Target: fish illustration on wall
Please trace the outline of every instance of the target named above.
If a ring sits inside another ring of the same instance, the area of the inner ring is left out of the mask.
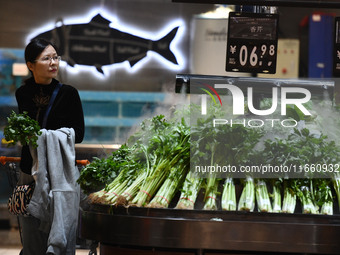
[[[170,45],[175,37],[179,27],[173,28],[169,33],[159,40],[152,40],[136,36],[116,29],[109,26],[110,21],[97,14],[89,23],[57,26],[53,29],[35,36],[35,38],[43,38],[54,43],[58,48],[63,60],[67,62],[68,65],[73,66],[76,64],[82,65],[93,66],[101,73],[103,73],[102,66],[128,61],[131,67],[146,56],[148,51],[153,51],[159,54],[164,58],[174,64],[178,64],[176,57],[170,49]]]

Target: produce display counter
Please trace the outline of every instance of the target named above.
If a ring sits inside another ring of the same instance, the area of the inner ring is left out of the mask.
[[[81,205],[79,231],[80,237],[100,243],[100,255],[115,254],[133,255],[170,254],[195,254],[199,255],[230,254],[340,254],[340,245],[339,241],[340,229],[340,215],[338,202],[334,201],[333,207],[335,212],[331,215],[315,214],[306,214],[302,213],[301,203],[297,203],[295,210],[291,213],[269,213],[255,207],[255,210],[242,208],[238,211],[208,210],[202,210],[203,206],[197,205],[197,201],[204,201],[203,197],[198,196],[193,209],[177,209],[176,203],[181,196],[175,197],[169,202],[163,195],[151,194],[166,200],[168,208],[154,208],[153,202],[148,203],[148,207],[142,207],[115,205],[119,198],[111,205],[101,204],[94,204],[89,201],[84,201]],[[273,88],[281,89],[295,87],[308,89],[313,100],[328,100],[334,97],[335,81],[326,80],[298,80],[276,79],[262,79],[251,77],[237,78],[231,77],[179,74],[176,78],[176,93],[200,94],[194,89],[204,84],[232,84],[236,86],[244,93],[248,92],[248,87],[257,87],[254,96],[258,104],[265,98],[272,98]],[[118,196],[113,184],[111,189],[104,192]],[[219,196],[207,196],[220,205]],[[236,197],[241,197],[241,186],[236,188]],[[141,186],[139,190],[151,197]],[[184,198],[192,202],[188,197],[188,190]],[[180,192],[185,184],[177,189]],[[139,204],[133,201],[129,204]],[[144,200],[141,205],[147,204]],[[185,176],[190,181],[191,177]]]
[[[81,205],[79,231],[81,238],[94,241],[100,243],[100,255],[114,254],[118,255],[123,254],[146,255],[157,254],[161,255],[172,254],[176,255],[187,254],[207,255],[224,254],[340,254],[339,236],[340,232],[340,215],[338,202],[334,201],[334,215],[304,214],[300,204],[298,203],[293,213],[273,213],[261,212],[255,207],[254,212],[244,211],[202,210],[203,206],[197,205],[197,201],[203,201],[202,197],[196,200],[194,209],[175,209],[179,197],[175,196],[172,201],[168,202],[168,208],[137,207],[131,206],[127,207],[92,203],[85,201]],[[313,99],[321,100],[334,98],[334,81],[309,80],[263,79],[248,77],[242,78],[180,74],[176,76],[176,93],[184,92],[194,94],[198,91],[192,89],[203,84],[232,84],[238,87],[245,93],[249,87],[255,86],[258,91],[253,96],[258,99],[271,98],[273,88],[293,87],[306,88],[311,92]],[[236,197],[240,197],[241,187],[236,188]],[[213,197],[217,204],[222,204],[218,197]],[[114,189],[106,192],[118,196]],[[151,202],[148,206],[153,206]],[[159,195],[155,197],[163,197]]]
[[[340,215],[329,216],[325,215],[271,213],[238,211],[233,212],[219,211],[189,210],[125,207],[114,207],[102,205],[91,205],[82,206],[80,214],[80,236],[85,239],[94,240],[100,243],[100,254],[199,254],[276,254],[280,253],[293,254],[340,254],[339,236],[340,232]]]

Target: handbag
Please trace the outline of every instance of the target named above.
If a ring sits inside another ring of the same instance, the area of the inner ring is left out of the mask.
[[[8,203],[8,210],[11,214],[21,216],[28,216],[30,215],[27,210],[27,207],[30,201],[34,191],[35,186],[35,182],[32,176],[22,172],[21,171],[19,180],[13,191],[13,192],[9,198]],[[28,184],[22,184],[26,182],[28,182]]]
[[[35,181],[33,176],[20,172],[19,179],[8,201],[8,211],[12,214],[19,216],[28,216],[30,215],[27,209],[29,203],[32,197],[34,191],[35,185]],[[46,128],[47,119],[53,103],[55,99],[62,84],[58,83],[52,94],[49,104],[45,113],[43,121],[42,128]]]

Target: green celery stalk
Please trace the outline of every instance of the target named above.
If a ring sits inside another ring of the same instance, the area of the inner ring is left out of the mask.
[[[107,192],[106,193],[105,188],[102,189],[96,192],[91,193],[88,195],[88,199],[90,203],[97,204],[106,204],[105,199],[106,198],[104,198]]]
[[[311,193],[312,192],[309,187],[305,185],[302,185],[298,187],[299,191],[297,192],[297,196],[299,199],[302,205],[302,212],[305,214],[317,214],[319,213],[318,208],[318,206],[314,204]]]
[[[143,184],[140,188],[138,193],[137,194],[130,203],[130,205],[134,205],[138,207],[142,207],[147,205],[164,181],[167,177],[169,173],[169,167],[166,165],[169,163],[167,160],[163,160],[159,166],[156,166],[156,169],[154,170],[152,175],[148,176]]]
[[[187,175],[186,176],[182,189],[181,193],[180,198],[175,208],[178,209],[194,209],[194,206],[199,192],[201,188],[202,182],[203,179],[196,176],[194,172],[189,171]]]
[[[225,181],[221,200],[221,204],[222,210],[231,211],[235,211],[237,210],[236,191],[234,181],[232,177],[228,177]]]
[[[262,212],[272,212],[272,208],[266,184],[264,180],[258,179],[256,182],[255,190],[257,205],[259,211]]]
[[[155,208],[168,208],[169,205],[175,194],[178,190],[179,186],[181,185],[186,174],[188,169],[189,169],[187,165],[180,165],[178,170],[178,168],[177,167],[173,167],[169,176],[165,181],[154,197],[150,202],[148,206],[148,207]]]
[[[128,184],[129,181],[127,180],[125,180],[121,183],[117,184],[117,185],[112,187],[111,189],[107,189],[106,194],[104,197],[105,202],[112,205],[116,204],[116,202],[118,198],[126,188]]]
[[[333,186],[337,196],[338,204],[340,210],[340,176],[338,175],[337,175],[333,177]]]
[[[276,181],[274,181],[273,188],[272,199],[272,212],[277,213],[281,212],[282,208],[281,207],[281,187],[280,182]]]
[[[138,175],[136,179],[129,185],[125,186],[125,189],[121,192],[117,198],[117,205],[126,205],[135,197],[139,190],[147,175],[145,171],[142,171],[142,173]]]
[[[283,196],[282,212],[285,213],[294,213],[295,211],[297,199],[295,185],[296,180],[292,179],[284,179],[283,182],[283,189],[284,187],[283,194],[284,198]]]
[[[212,177],[206,179],[207,181],[206,189],[205,194],[205,203],[203,209],[206,210],[216,210],[218,209],[216,199],[217,199],[218,189],[219,179],[215,178],[217,177],[212,176]]]
[[[238,210],[241,211],[248,211],[253,212],[255,207],[255,189],[254,180],[252,177],[248,176],[247,176],[244,182],[244,186],[242,191],[238,206]]]
[[[284,195],[282,208],[282,212],[285,213],[293,213],[295,212],[296,202],[296,194],[293,192],[287,187],[284,190]]]
[[[331,215],[333,215],[333,197],[332,192],[330,186],[331,180],[327,179],[313,179],[311,182],[311,190],[313,191],[312,196],[315,205],[321,207],[320,212],[320,214]]]
[[[118,185],[121,185],[121,181],[123,174],[123,170],[118,176],[117,178],[116,178],[104,188],[96,192],[89,194],[88,198],[91,203],[100,204],[110,204],[111,196],[116,193],[116,188],[120,186]],[[126,182],[122,181],[123,185],[125,185],[125,183]]]
[[[325,202],[322,204],[320,212],[322,214],[329,215],[333,215],[333,206],[332,193],[330,187],[328,187],[328,195]]]
[[[189,162],[190,150],[189,137],[190,139],[190,130],[185,124],[184,118],[181,122],[175,125],[169,125],[165,132],[167,133],[158,134],[152,137],[150,144],[147,151],[153,154],[151,162],[149,165],[151,166],[147,176],[137,195],[133,199],[130,204],[135,205],[139,207],[147,205],[169,175],[173,167],[180,165],[183,160]]]

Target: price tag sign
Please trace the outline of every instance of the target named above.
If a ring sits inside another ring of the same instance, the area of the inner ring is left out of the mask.
[[[333,75],[336,77],[340,77],[340,17],[336,17],[335,20],[335,39],[334,48],[333,65]]]
[[[264,73],[274,74],[276,71],[277,47],[278,33],[277,34],[278,20],[278,14],[267,14],[245,13],[231,12],[229,15],[227,48],[226,61],[226,71],[237,72]]]

